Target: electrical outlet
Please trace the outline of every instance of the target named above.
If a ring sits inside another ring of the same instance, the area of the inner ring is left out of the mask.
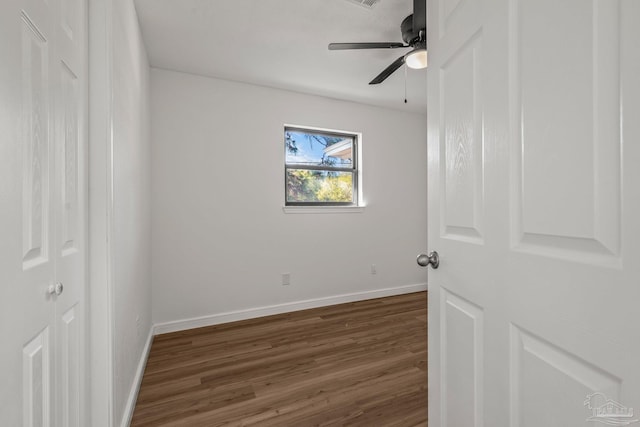
[[[373,275],[377,274],[377,268],[376,264],[371,264],[371,274]]]
[[[136,318],[136,332],[138,339],[140,336],[140,319],[139,314]]]
[[[285,286],[290,285],[290,273],[283,273],[282,276],[282,285]]]

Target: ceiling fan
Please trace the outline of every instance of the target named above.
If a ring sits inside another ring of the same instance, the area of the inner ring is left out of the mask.
[[[401,32],[404,43],[396,42],[374,42],[352,43],[330,43],[327,48],[331,50],[368,49],[409,48],[413,48],[410,52],[398,58],[385,69],[368,84],[372,85],[381,83],[405,63],[411,68],[419,69],[426,68],[427,64],[426,37],[426,0],[413,0],[413,14],[405,18],[401,24]]]

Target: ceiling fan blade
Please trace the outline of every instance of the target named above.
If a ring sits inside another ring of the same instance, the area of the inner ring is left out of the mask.
[[[338,50],[361,49],[372,49],[395,48],[399,48],[410,47],[410,46],[397,42],[366,42],[362,43],[331,43],[327,46],[329,50]]]
[[[404,55],[397,59],[384,70],[369,83],[371,85],[378,84],[382,82],[386,79],[399,68],[403,65],[404,61]]]
[[[420,30],[426,30],[426,0],[413,0],[413,31],[414,35],[418,35]]]

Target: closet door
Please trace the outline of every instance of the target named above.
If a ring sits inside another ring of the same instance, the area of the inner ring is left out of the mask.
[[[86,141],[86,24],[84,0],[23,0],[0,3],[0,56],[2,60],[0,75],[0,165],[2,176],[0,183],[0,268],[3,294],[0,300],[0,370],[2,381],[0,396],[0,426],[84,426],[85,362],[85,329],[84,322],[86,191],[85,151]]]

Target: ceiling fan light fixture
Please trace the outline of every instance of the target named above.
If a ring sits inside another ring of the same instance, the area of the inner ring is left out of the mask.
[[[408,67],[414,69],[423,69],[427,67],[427,49],[416,49],[408,53],[405,57],[405,62]]]

